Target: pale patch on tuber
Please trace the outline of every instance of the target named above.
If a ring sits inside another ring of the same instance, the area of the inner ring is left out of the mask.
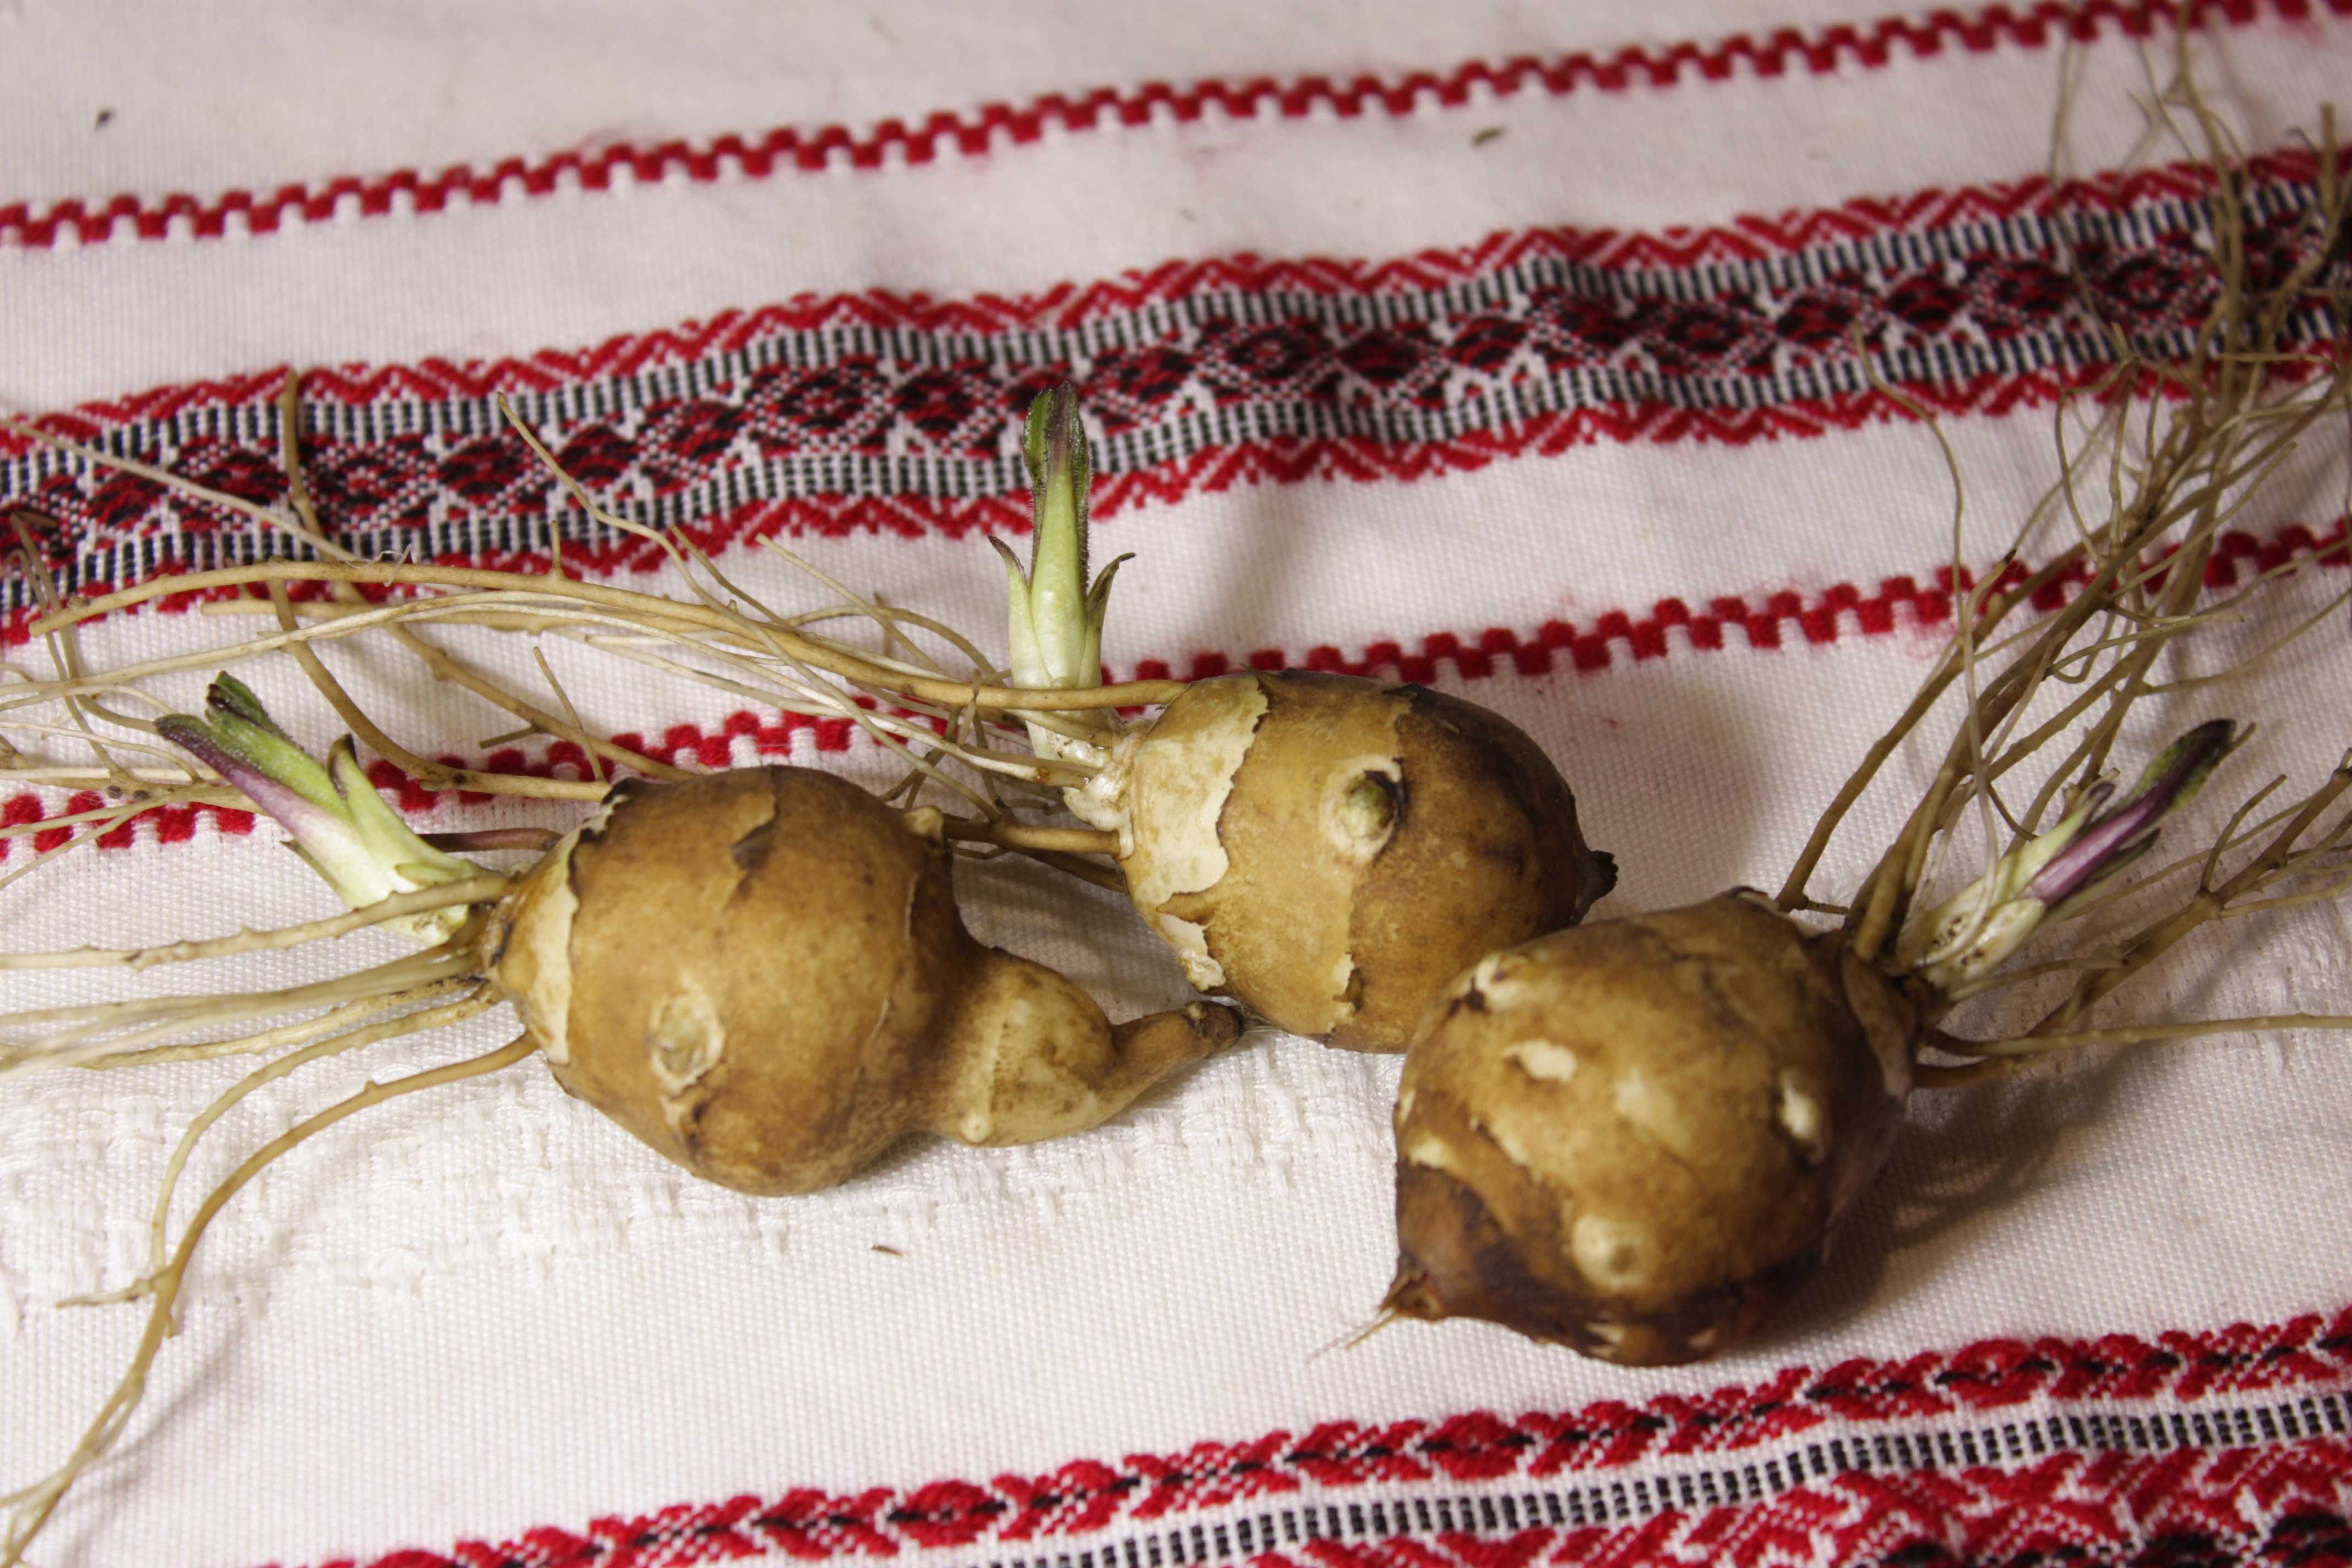
[[[601,811],[594,819],[560,840],[533,869],[517,895],[519,904],[527,903],[533,917],[510,928],[500,965],[519,1016],[551,1068],[567,1066],[571,1058],[568,1039],[572,976],[569,951],[572,925],[579,905],[569,877],[570,858],[583,833],[599,831],[608,814]]]
[[[1827,1154],[1830,1138],[1827,1118],[1818,1098],[1809,1090],[1801,1075],[1794,1069],[1784,1069],[1780,1074],[1776,1118],[1780,1126],[1802,1152],[1809,1164],[1818,1164]]]
[[[1129,767],[1121,840],[1131,845],[1121,860],[1132,899],[1178,953],[1192,984],[1203,990],[1214,991],[1226,984],[1224,970],[1208,946],[1203,923],[1173,907],[1178,900],[1213,889],[1225,877],[1230,864],[1219,825],[1235,777],[1267,707],[1266,696],[1252,682],[1222,684],[1197,701],[1181,701],[1136,742]]]
[[[1388,1305],[1409,1317],[1477,1316],[1613,1361],[1653,1365],[1693,1359],[1748,1334],[1809,1272],[1848,1205],[1885,1159],[1909,1078],[1889,1080],[1848,993],[1842,943],[1744,897],[1727,895],[1695,907],[1556,932],[1506,954],[1509,985],[1496,993],[1465,985],[1429,1011],[1406,1061],[1398,1131],[1399,1268]],[[1875,1016],[1917,1021],[1910,999],[1897,984],[1865,970]],[[1433,1142],[1451,1151],[1441,1167],[1421,1152]]]
[[[1575,921],[1614,879],[1608,858],[1588,851],[1578,831],[1573,800],[1557,771],[1527,736],[1488,710],[1423,689],[1308,671],[1227,676],[1196,683],[1166,709],[1138,748],[1124,829],[1133,841],[1122,862],[1137,907],[1183,957],[1196,984],[1211,984],[1285,1029],[1356,1049],[1401,1050],[1421,1012],[1478,954]],[[1160,767],[1186,787],[1180,793],[1158,783]]]
[[[1634,1223],[1585,1213],[1574,1220],[1570,1233],[1571,1256],[1579,1268],[1595,1286],[1606,1290],[1629,1290],[1640,1288],[1646,1278],[1647,1237],[1643,1227]]]
[[[1578,1068],[1578,1058],[1573,1050],[1548,1039],[1536,1038],[1518,1042],[1506,1049],[1504,1056],[1532,1079],[1543,1082],[1565,1084],[1572,1080]]]

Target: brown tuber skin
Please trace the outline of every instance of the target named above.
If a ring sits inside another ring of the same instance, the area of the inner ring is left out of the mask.
[[[938,813],[893,810],[855,784],[818,771],[766,766],[663,784],[631,780],[614,790],[604,812],[555,848],[499,907],[495,973],[561,1083],[666,1156],[703,1178],[753,1194],[808,1193],[841,1182],[910,1131],[926,1130],[979,1146],[1026,1142],[1082,1130],[1110,1117],[1169,1069],[1234,1041],[1240,1025],[1233,1010],[1200,1003],[1113,1027],[1089,995],[1050,969],[975,942],[957,914]]]
[[[1421,688],[1311,671],[1238,674],[1198,682],[1172,702],[1124,757],[1127,845],[1120,858],[1132,898],[1151,926],[1177,950],[1196,986],[1234,998],[1283,1029],[1356,1050],[1402,1051],[1423,1009],[1477,955],[1574,923],[1613,882],[1613,865],[1584,845],[1570,790],[1543,752],[1517,728],[1483,708]]]
[[[1386,1305],[1404,1317],[1477,1317],[1624,1365],[1670,1365],[1717,1354],[1753,1334],[1814,1271],[1846,1209],[1883,1165],[1908,1093],[1918,1007],[1903,986],[1850,954],[1842,932],[1811,932],[1744,889],[1687,908],[1556,933],[1481,961],[1422,1020],[1404,1068],[1396,1116],[1400,1266]]]
[[[253,1176],[305,1142],[367,1107],[544,1056],[559,1082],[694,1174],[751,1194],[804,1194],[845,1180],[909,1131],[928,1130],[973,1144],[1002,1145],[1073,1133],[1106,1120],[1166,1071],[1238,1038],[1238,1010],[1201,1002],[1114,1027],[1086,994],[1053,971],[973,942],[954,905],[945,820],[936,809],[896,810],[848,782],[812,770],[770,766],[613,787],[597,814],[513,881],[440,852],[401,824],[366,781],[347,740],[321,765],[277,726],[248,688],[224,675],[206,696],[207,719],[169,714],[157,731],[206,762],[291,832],[296,848],[355,906],[349,917],[158,948],[21,955],[20,968],[184,961],[321,941],[367,924],[407,921],[427,952],[342,977],[326,994],[340,1005],[289,1029],[164,1050],[210,1053],[300,1041],[216,1098],[180,1147],[154,1210],[151,1269],[118,1299],[145,1296],[148,1319],[129,1368],[58,1469],[0,1501],[0,1559],[15,1564],[82,1473],[110,1448],[143,1394],[205,1230]],[[312,1059],[481,1015],[505,999],[516,1005],[524,1034],[497,1050],[365,1085],[257,1148],[206,1194],[168,1254],[163,1228],[182,1160],[216,1118],[253,1089]],[[319,992],[301,986],[272,994],[193,997],[177,1021],[249,1016],[316,1002]],[[154,1008],[125,1003],[102,1016],[152,1019]],[[78,1061],[69,1034],[50,1046],[59,1066]]]

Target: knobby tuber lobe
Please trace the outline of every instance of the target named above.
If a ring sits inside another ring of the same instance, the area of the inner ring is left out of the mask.
[[[2126,791],[2109,765],[2134,705],[2160,692],[2201,689],[2251,669],[2341,608],[2298,616],[2259,651],[2190,678],[2161,678],[2162,659],[2297,573],[2267,571],[2210,609],[2200,603],[2223,533],[2308,431],[2342,411],[2347,362],[2308,353],[2308,311],[2340,297],[2347,202],[2331,118],[2317,138],[2328,174],[2297,222],[2310,249],[2285,268],[2248,264],[2240,158],[2189,73],[2185,35],[2168,100],[2192,110],[2212,172],[2210,304],[2182,359],[2148,359],[2120,342],[2096,440],[2113,456],[2108,511],[2084,510],[2062,419],[2059,479],[2074,536],[2039,570],[2018,563],[2043,513],[2034,510],[1992,575],[1960,588],[1960,504],[1955,500],[1953,631],[1941,660],[1823,810],[1776,900],[1739,891],[1686,909],[1559,933],[1480,960],[1424,1017],[1409,1049],[1396,1115],[1400,1260],[1387,1305],[1398,1316],[1480,1317],[1622,1363],[1668,1364],[1711,1355],[1752,1333],[1815,1268],[1849,1207],[1884,1163],[1910,1088],[1982,1084],[2048,1052],[2210,1034],[2352,1024],[2344,1015],[2277,1012],[2088,1029],[2087,1013],[2202,926],[2236,914],[2340,899],[2352,752],[2302,800],[2246,826],[2270,784],[2247,798],[2203,854],[2126,877],[2243,732],[2237,720],[2210,717],[2177,738]],[[1963,707],[1921,794],[1849,899],[1823,904],[1806,890],[1832,842],[1891,759],[1951,697]],[[2000,968],[2040,929],[2157,888],[2194,867],[2135,930],[2007,974]],[[1952,1005],[2063,974],[2063,994],[2020,1035],[1974,1041],[1940,1027]],[[1988,861],[1973,883],[1932,907],[1924,897],[1933,850],[1974,810]],[[2003,775],[2053,742],[2061,758],[2036,791],[2002,799]],[[1838,930],[1810,933],[1789,915],[1839,912]],[[1887,395],[1934,429],[1929,411],[1880,382]],[[2049,612],[2032,626],[2003,627],[2029,605]]]
[[[16,1563],[83,1471],[111,1447],[144,1394],[198,1242],[225,1205],[262,1168],[366,1106],[542,1056],[562,1085],[696,1175],[753,1194],[807,1193],[845,1180],[907,1132],[923,1129],[980,1146],[1031,1142],[1086,1129],[1114,1114],[1166,1071],[1238,1038],[1239,1012],[1204,1001],[1113,1027],[1091,998],[1056,973],[973,941],[956,910],[943,816],[929,807],[899,812],[845,779],[778,765],[614,787],[595,815],[513,880],[437,852],[404,825],[368,783],[346,738],[322,767],[273,722],[251,690],[224,676],[207,695],[207,717],[169,715],[158,731],[205,761],[290,832],[295,851],[361,909],[342,919],[164,948],[21,955],[26,968],[186,960],[308,942],[380,922],[431,944],[425,952],[313,988],[100,1007],[98,1022],[137,1022],[119,1059],[137,1060],[147,1036],[175,1024],[253,1016],[255,1003],[329,1007],[303,1024],[181,1050],[293,1047],[220,1096],[188,1132],[181,1156],[245,1093],[320,1057],[418,1032],[513,1001],[525,1033],[500,1049],[366,1088],[300,1121],[250,1155],[205,1197],[173,1247],[164,1246],[176,1159],[152,1218],[153,1267],[132,1291],[149,1299],[148,1322],[129,1369],[58,1470],[0,1501],[0,1558]],[[59,1066],[100,1062],[69,1028],[47,1048]],[[89,1009],[67,1009],[49,1021],[89,1025]]]
[[[1703,1359],[1747,1338],[1811,1274],[1850,1205],[1883,1165],[1910,1089],[1918,1008],[1905,986],[1852,955],[1841,932],[1811,932],[1745,889],[1686,908],[1561,931],[1487,958],[1465,973],[1424,1018],[1405,1065],[1396,1113],[1400,1263],[1387,1305],[1405,1317],[1478,1317],[1622,1364],[1662,1365]]]
[[[1422,688],[1331,674],[1289,671],[1225,676],[1195,683],[1144,731],[1123,741],[1097,789],[1116,793],[1108,822],[1121,834],[1121,862],[1134,902],[1202,990],[1233,996],[1282,1028],[1351,1049],[1402,1051],[1424,1007],[1477,955],[1574,922],[1614,881],[1613,863],[1583,843],[1570,791],[1539,747],[1491,710]]]
[[[1107,712],[1073,733],[1031,721],[1032,745],[1042,757],[1081,763],[1089,776],[1064,791],[1070,809],[1095,828],[1112,834],[1131,899],[1202,990],[1232,996],[1281,1028],[1349,1049],[1402,1051],[1423,1010],[1459,969],[1481,953],[1575,922],[1614,882],[1613,862],[1583,844],[1570,791],[1542,751],[1515,726],[1486,709],[1415,686],[1296,670],[1231,675],[1192,683],[1143,728],[1128,731]],[[1064,383],[1034,399],[1023,435],[1034,511],[1030,567],[992,539],[1007,570],[1009,679],[1016,689],[1100,690],[1104,617],[1121,556],[1088,579],[1087,525],[1093,463],[1075,387]]]
[[[1097,1124],[1174,1066],[1206,1055],[1239,1036],[1233,1010],[1202,1003],[1113,1026],[1086,992],[1048,968],[976,942],[960,920],[938,813],[894,810],[853,784],[819,771],[764,766],[667,784],[631,780],[615,788],[605,810],[551,850],[498,910],[493,980],[509,994],[559,1081],[662,1154],[710,1181],[753,1194],[807,1193],[842,1181],[908,1131],[923,1129],[977,1146],[1047,1139]]]

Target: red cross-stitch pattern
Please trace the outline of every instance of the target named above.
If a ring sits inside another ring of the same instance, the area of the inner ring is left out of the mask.
[[[1372,1426],[1349,1422],[1117,1461],[1076,1460],[1048,1474],[832,1493],[799,1490],[530,1531],[515,1541],[337,1561],[320,1568],[664,1568],[762,1558],[890,1557],[917,1548],[969,1547],[1003,1560],[1049,1542],[1048,1557],[1081,1549],[1105,1531],[1256,1500],[1320,1504],[1377,1487],[1382,1519],[1410,1521],[1412,1497],[1510,1477],[1535,1483],[1618,1470],[1672,1456],[1735,1455],[1796,1435],[1866,1440],[1874,1426],[1957,1413],[2088,1410],[2108,1404],[2163,1401],[2189,1411],[2203,1398],[2263,1390],[2342,1389],[2352,1376],[2352,1306],[2329,1318],[2142,1338],[1985,1342],[1955,1353],[1787,1370],[1760,1384],[1507,1417],[1486,1412]],[[2309,1568],[2351,1561],[2352,1447],[2341,1432],[2131,1452],[2094,1439],[2022,1462],[1849,1468],[1759,1500],[1705,1509],[1665,1506],[1633,1522],[1373,1531],[1375,1538],[1227,1547],[1223,1555],[1264,1568],[1518,1568],[1540,1563],[1652,1568],[1671,1564],[1895,1563],[1936,1568],[2115,1563],[2147,1568],[2267,1561]]]

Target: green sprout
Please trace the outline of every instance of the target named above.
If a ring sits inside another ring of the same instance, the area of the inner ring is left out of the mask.
[[[1086,689],[1101,685],[1100,646],[1108,593],[1123,555],[1111,562],[1087,584],[1087,526],[1092,463],[1076,388],[1066,381],[1037,397],[1029,410],[1024,435],[1024,458],[1031,478],[1034,512],[1032,563],[1025,573],[1012,549],[992,535],[990,542],[1005,560],[1009,588],[1008,642],[1013,686],[1035,689]]]
[[[2050,918],[2063,918],[2070,906],[2152,847],[2161,819],[2189,801],[2236,742],[2235,725],[2219,719],[2199,726],[2174,742],[2147,767],[2129,796],[2105,811],[2116,790],[2113,779],[2102,778],[2081,789],[2061,822],[2009,852],[1974,883],[1923,917],[1904,946],[1908,964],[1939,990],[1951,991],[1998,966]]]
[[[289,847],[325,879],[353,910],[367,907],[396,894],[481,875],[481,868],[434,847],[411,830],[368,781],[348,734],[333,744],[322,766],[271,720],[254,692],[225,672],[208,688],[205,717],[174,714],[157,721],[157,733],[212,768],[292,836]],[[428,945],[442,941],[462,925],[469,911],[462,906],[390,920],[384,924]]]

